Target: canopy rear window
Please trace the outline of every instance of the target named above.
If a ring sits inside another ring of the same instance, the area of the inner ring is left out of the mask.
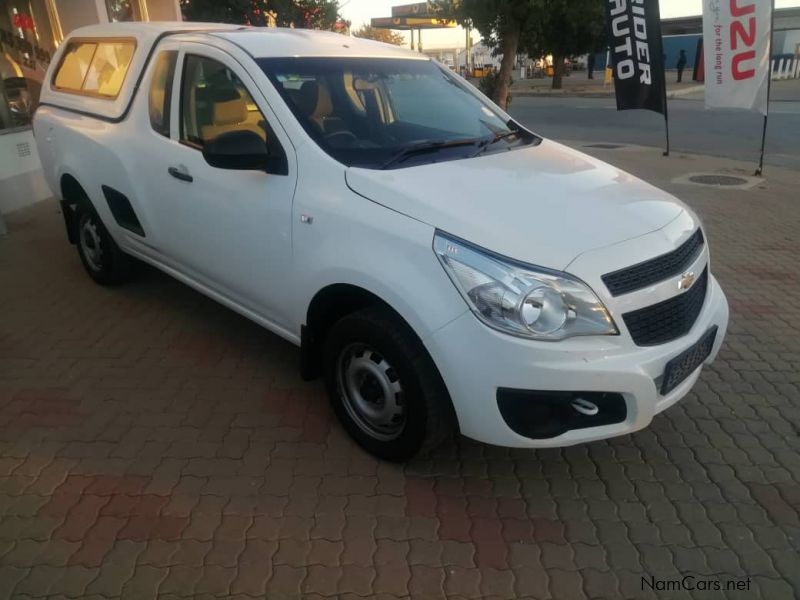
[[[93,40],[74,40],[69,42],[53,79],[53,86],[55,90],[102,98],[113,99],[117,97],[125,79],[136,47],[136,42],[132,39],[95,39]]]

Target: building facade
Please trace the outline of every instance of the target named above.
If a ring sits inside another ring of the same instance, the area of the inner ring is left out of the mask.
[[[662,33],[664,37],[664,46],[666,65],[668,69],[674,69],[678,60],[680,51],[685,49],[690,67],[695,64],[700,41],[703,36],[702,16],[692,16],[662,20]],[[775,10],[774,17],[774,28],[772,50],[773,67],[777,61],[800,57],[800,8],[784,8]]]
[[[30,127],[32,115],[37,105],[42,82],[51,58],[65,37],[74,30],[85,25],[123,21],[181,21],[180,0],[0,0],[0,214],[49,196],[50,192],[42,179],[39,162]]]

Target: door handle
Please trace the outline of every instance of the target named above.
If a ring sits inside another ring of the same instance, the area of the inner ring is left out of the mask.
[[[182,181],[189,182],[193,182],[193,177],[188,173],[183,171],[176,167],[169,167],[168,172],[171,176]]]

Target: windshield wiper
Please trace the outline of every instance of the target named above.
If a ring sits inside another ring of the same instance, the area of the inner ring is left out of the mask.
[[[410,156],[420,153],[436,151],[443,149],[464,146],[473,146],[486,140],[480,138],[478,139],[435,140],[427,140],[414,144],[403,149],[379,166],[379,169],[384,170]]]
[[[522,137],[522,133],[517,130],[509,130],[511,131],[500,132],[496,133],[491,137],[482,141],[477,152],[472,156],[475,157],[481,155],[491,146],[505,139],[516,136]]]

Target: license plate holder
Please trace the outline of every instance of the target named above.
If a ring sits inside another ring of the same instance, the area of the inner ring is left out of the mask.
[[[718,330],[718,326],[714,326],[705,333],[701,339],[692,346],[668,362],[665,368],[660,391],[661,395],[665,395],[671,392],[696,370],[699,366],[703,364],[712,351]]]

